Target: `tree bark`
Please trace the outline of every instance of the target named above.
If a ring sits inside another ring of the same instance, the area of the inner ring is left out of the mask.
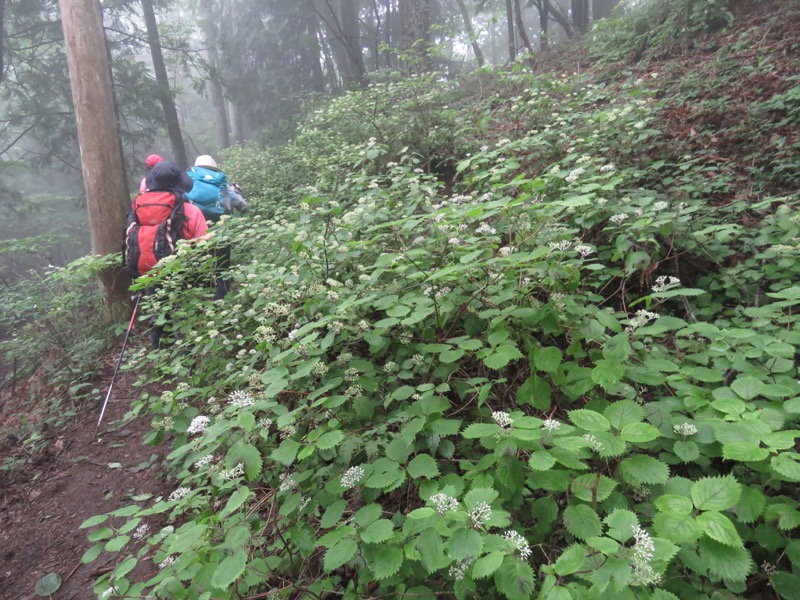
[[[583,34],[588,31],[589,14],[588,13],[588,0],[571,0],[572,20],[574,28],[578,33]]]
[[[513,0],[514,6],[516,24],[518,32],[523,44],[528,51],[530,60],[533,61],[534,51],[527,33],[521,9],[520,0]]]
[[[508,49],[509,61],[512,62],[516,59],[516,44],[514,32],[514,26],[513,7],[512,0],[505,0],[506,13]]]
[[[83,179],[86,195],[93,253],[103,255],[114,254],[120,252],[120,242],[125,223],[125,210],[130,204],[126,181],[120,138],[115,117],[111,74],[99,0],[59,0],[63,31],[80,148]],[[120,267],[100,273],[108,304],[126,300],[129,280]]]
[[[184,169],[188,167],[188,161],[177,112],[163,56],[158,28],[153,6],[152,0],[141,0],[148,41],[150,49],[160,100],[164,114],[168,135],[171,143],[174,161]]]
[[[351,66],[350,70],[355,75],[353,83],[361,85],[363,83],[366,70],[363,57],[358,8],[353,0],[339,0],[339,24],[343,41],[347,51],[347,56]]]
[[[479,44],[472,25],[471,19],[467,10],[464,0],[456,0],[464,22],[465,31],[469,37],[472,49],[479,67],[483,67],[485,63],[484,57]]]
[[[413,57],[409,65],[414,70],[430,71],[433,67],[433,62],[430,50],[430,9],[429,0],[401,0],[399,6],[402,42],[402,49]]]
[[[540,19],[540,47],[546,50],[549,46],[549,34],[550,6],[550,0],[541,0],[541,5],[538,7]]]
[[[230,147],[230,129],[222,83],[220,77],[219,67],[220,63],[217,50],[217,42],[219,35],[216,18],[217,14],[212,0],[202,0],[201,8],[205,16],[203,23],[207,59],[209,64],[210,70],[208,82],[210,99],[215,113],[215,124],[217,131],[217,136],[220,149]]]

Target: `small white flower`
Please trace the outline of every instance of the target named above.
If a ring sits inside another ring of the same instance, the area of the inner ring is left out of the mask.
[[[206,416],[201,415],[194,418],[190,424],[187,430],[188,434],[199,434],[204,432],[208,426],[210,422],[210,418]]]
[[[484,223],[475,230],[475,233],[480,235],[481,234],[496,234],[496,230],[490,226],[488,224]]]
[[[493,411],[492,414],[492,418],[500,427],[505,428],[509,427],[513,424],[513,420],[507,412],[501,411]]]
[[[587,171],[583,168],[578,168],[573,170],[566,176],[565,180],[570,183],[574,183],[578,178]]]
[[[171,493],[168,498],[168,502],[177,501],[183,498],[188,495],[191,491],[188,487],[179,487]]]
[[[502,537],[513,544],[515,550],[519,552],[519,556],[524,560],[528,559],[532,553],[530,546],[527,540],[515,530],[507,530]]]
[[[699,431],[696,426],[687,422],[683,423],[672,426],[675,433],[684,436],[690,436],[695,434]]]
[[[466,572],[475,561],[475,557],[466,557],[468,558],[461,559],[449,567],[449,575],[456,581],[460,581],[464,579]]]
[[[163,570],[164,569],[172,565],[176,562],[176,557],[172,555],[170,555],[161,562],[158,564],[159,568]]]
[[[549,242],[548,247],[553,251],[564,251],[569,250],[572,246],[572,242],[567,240],[563,240],[558,242]]]
[[[485,502],[481,502],[468,512],[468,517],[472,524],[473,528],[477,529],[481,529],[488,523],[492,516],[492,508]]]
[[[581,256],[585,258],[594,252],[593,248],[587,245],[583,244],[577,244],[574,248]]]
[[[513,246],[509,247],[501,247],[498,251],[500,255],[505,257],[509,256],[514,252],[515,248]]]
[[[365,474],[363,467],[359,466],[355,466],[350,468],[341,476],[341,485],[346,489],[351,489],[361,481]]]
[[[612,216],[610,218],[611,221],[616,224],[619,225],[630,217],[626,214],[624,213],[620,213]]]
[[[143,523],[134,531],[133,536],[134,539],[142,539],[148,535],[149,531],[149,524]]]
[[[438,493],[433,495],[430,499],[439,514],[444,515],[448,512],[458,510],[459,504],[456,498],[443,493]]]
[[[604,448],[603,444],[598,441],[594,435],[590,434],[584,434],[583,437],[585,439],[589,442],[592,450],[596,452],[601,452]]]
[[[194,463],[194,467],[198,470],[207,465],[212,463],[215,458],[213,454],[209,454],[201,458]]]
[[[669,206],[668,202],[664,201],[657,201],[653,206],[653,210],[657,212],[659,212],[665,209]]]
[[[552,419],[546,419],[542,424],[542,428],[550,432],[558,430],[561,426],[561,423],[559,421]]]
[[[652,287],[652,292],[661,292],[676,286],[681,283],[679,278],[671,276],[660,276],[656,279],[656,283]]]
[[[634,317],[630,319],[629,324],[626,330],[630,332],[644,325],[651,320],[655,320],[659,318],[660,314],[641,309],[637,311]]]

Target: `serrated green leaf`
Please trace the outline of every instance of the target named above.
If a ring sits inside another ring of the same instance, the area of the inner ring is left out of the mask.
[[[673,451],[678,458],[679,458],[684,462],[691,462],[697,459],[700,455],[700,450],[698,445],[692,441],[676,440],[673,445]]]
[[[625,368],[623,364],[615,360],[599,359],[596,362],[591,374],[592,380],[595,384],[599,385],[603,390],[608,391],[615,385],[620,382],[625,372]]]
[[[741,376],[731,383],[731,387],[738,396],[745,400],[750,400],[760,395],[763,382],[749,375]]]
[[[91,532],[87,535],[87,539],[92,542],[98,541],[110,538],[115,533],[114,530],[109,527],[103,527]]]
[[[632,443],[643,443],[653,441],[661,436],[660,432],[654,427],[648,424],[639,422],[640,423],[632,423],[623,427],[620,433],[620,437],[627,442]]]
[[[538,370],[543,372],[550,373],[556,372],[563,359],[562,351],[557,347],[545,347],[534,349],[531,353],[530,357],[532,366]]]
[[[415,479],[420,478],[427,478],[429,479],[438,476],[439,472],[438,466],[434,458],[427,454],[420,454],[410,461],[407,467],[410,476]]]
[[[686,515],[691,514],[693,508],[693,504],[691,500],[683,496],[673,495],[662,495],[654,501],[654,504],[659,511],[662,512]]]
[[[314,443],[318,448],[325,450],[334,448],[342,442],[345,437],[343,432],[339,430],[332,430],[321,435]]]
[[[102,553],[104,544],[100,543],[95,544],[85,551],[80,560],[81,564],[88,564],[94,561]]]
[[[604,416],[597,412],[585,409],[568,411],[568,415],[570,419],[575,426],[590,432],[601,432],[610,430],[610,424]]]
[[[591,507],[581,504],[567,506],[563,514],[563,521],[566,528],[576,538],[584,540],[591,537],[599,537],[602,533],[602,523],[598,515]]]
[[[208,530],[208,526],[204,524],[192,524],[187,529],[177,532],[167,551],[170,554],[177,554],[195,547],[201,543],[201,539]]]
[[[693,543],[702,536],[702,529],[695,519],[689,514],[683,514],[668,512],[666,513],[658,513],[653,518],[653,524],[658,535],[677,544],[688,544]]]
[[[339,522],[347,506],[347,502],[343,499],[339,499],[330,504],[323,515],[320,521],[320,527],[327,529],[331,528]]]
[[[374,576],[378,580],[386,579],[396,574],[402,565],[404,558],[402,548],[392,545],[382,545],[378,550],[372,562],[372,568]]]
[[[280,446],[273,451],[270,456],[271,459],[285,466],[291,465],[294,461],[298,452],[302,447],[300,443],[292,439],[284,439]]]
[[[724,459],[740,462],[748,462],[761,461],[767,458],[770,454],[768,450],[759,446],[759,445],[747,442],[724,444],[722,448],[722,455]]]
[[[529,458],[528,464],[531,469],[538,471],[545,471],[551,468],[556,463],[556,459],[548,450],[535,450]]]
[[[511,359],[506,355],[495,351],[487,356],[483,359],[483,363],[490,369],[499,370],[507,366]]]
[[[786,480],[795,482],[800,481],[800,454],[792,452],[784,452],[772,458],[770,462],[772,468]]]
[[[443,352],[439,354],[439,359],[441,363],[448,364],[452,363],[463,357],[465,353],[464,349],[457,348]]]
[[[451,537],[448,545],[449,549],[449,555],[456,560],[460,560],[469,557],[475,557],[479,556],[483,548],[483,540],[480,534],[476,530],[468,529],[462,527],[456,530]]]
[[[562,577],[574,573],[582,568],[586,560],[586,547],[580,544],[573,544],[566,549],[559,557],[553,566],[554,572]]]
[[[741,546],[728,546],[705,536],[699,541],[700,558],[707,567],[712,575],[732,582],[745,581],[754,566],[749,552]]]
[[[237,580],[244,572],[247,562],[247,553],[242,550],[240,550],[227,557],[217,566],[211,579],[211,585],[219,589],[225,590]]]
[[[609,529],[606,535],[620,542],[624,542],[633,537],[633,530],[639,523],[636,514],[631,511],[622,509],[616,509],[603,520]]]
[[[576,497],[587,502],[602,502],[610,496],[617,484],[615,480],[598,473],[592,473],[577,477],[573,482],[571,488],[572,494]]]
[[[499,425],[492,423],[474,423],[466,428],[461,434],[465,439],[474,439],[486,437],[492,437],[500,433],[501,429]]]
[[[741,494],[741,485],[731,476],[725,476],[721,477],[707,477],[699,480],[692,485],[691,492],[692,500],[696,508],[703,510],[720,511],[729,509],[738,502]]]
[[[723,544],[730,546],[741,546],[743,543],[733,523],[724,514],[714,511],[706,511],[697,516],[696,520],[705,534],[711,538]]]
[[[367,543],[377,543],[385,541],[391,538],[393,534],[393,525],[391,521],[387,519],[379,519],[368,526],[360,535],[362,540]]]
[[[669,469],[667,465],[652,457],[643,455],[635,455],[621,461],[620,466],[624,479],[628,482],[634,485],[651,484],[662,484],[666,482],[669,477]]]
[[[241,486],[229,497],[225,507],[219,514],[220,518],[225,518],[243,505],[249,498],[252,494],[252,492],[247,486]]]
[[[119,535],[108,541],[103,549],[108,552],[117,552],[121,550],[130,540],[130,536],[124,535]]]
[[[509,600],[530,600],[533,596],[535,589],[534,575],[530,566],[526,563],[512,556],[506,556],[501,566],[494,574],[494,580],[498,590]]]
[[[421,507],[410,512],[406,515],[408,519],[413,519],[418,520],[428,518],[437,513],[433,508],[429,507]]]
[[[742,493],[737,505],[730,510],[737,515],[737,520],[741,523],[753,523],[763,514],[766,504],[766,498],[760,491],[754,487],[744,486],[742,489]]]
[[[356,553],[358,548],[356,541],[349,537],[341,539],[326,551],[323,562],[323,568],[325,572],[330,572],[345,564],[351,560]]]
[[[79,529],[82,529],[94,526],[104,522],[109,518],[109,515],[102,514],[104,515],[97,515],[90,518],[84,521],[79,527]]]
[[[129,557],[116,567],[113,573],[113,578],[116,579],[122,578],[135,568],[138,562],[137,558],[133,557]]]
[[[644,419],[644,410],[640,405],[630,400],[621,400],[610,405],[604,410],[604,415],[615,430],[620,431],[627,425],[640,422]]]
[[[504,558],[504,554],[498,551],[494,551],[477,560],[473,566],[472,571],[472,578],[476,580],[485,578],[491,575],[502,565]]]

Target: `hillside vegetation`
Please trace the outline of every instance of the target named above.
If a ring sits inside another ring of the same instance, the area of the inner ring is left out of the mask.
[[[176,482],[172,496],[142,501],[83,523],[93,544],[83,561],[117,553],[115,568],[96,582],[98,597],[257,598],[668,599],[796,598],[800,595],[797,486],[800,481],[798,347],[800,189],[800,7],[797,2],[708,3],[705,14],[676,13],[694,2],[653,3],[630,17],[603,23],[555,66],[475,73],[455,83],[430,75],[386,80],[310,109],[294,140],[278,149],[229,149],[224,163],[253,201],[254,213],[216,225],[216,241],[184,246],[144,284],[162,286],[144,309],[174,332],[165,350],[133,353],[127,364],[172,390],[133,401],[132,413],[153,415],[152,443],[172,443],[168,466]],[[203,267],[205,247],[221,240],[234,243],[235,287],[223,302],[212,303],[208,288],[187,285]],[[127,576],[140,561],[152,565],[149,581],[131,581]]]

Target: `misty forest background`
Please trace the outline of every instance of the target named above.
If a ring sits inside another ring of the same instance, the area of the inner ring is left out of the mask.
[[[92,586],[97,597],[357,599],[377,598],[707,600],[800,598],[800,427],[800,285],[800,174],[800,2],[796,0],[275,0],[102,1],[125,170],[115,174],[132,194],[151,151],[190,165],[198,154],[214,154],[252,203],[250,213],[214,224],[211,239],[184,245],[134,285],[157,288],[142,303],[137,334],[152,320],[167,328],[166,345],[155,351],[134,342],[123,364],[135,383],[127,417],[149,419],[144,443],[168,447],[163,467],[170,494],[130,496],[126,505],[86,520],[84,565],[103,561]],[[119,255],[90,256],[79,152],[58,9],[54,1],[20,0],[3,6],[0,287],[4,441],[18,449],[0,462],[0,475],[28,467],[70,418],[98,409],[106,384],[100,377],[125,331],[127,308],[107,303],[96,276],[119,268]],[[232,290],[222,303],[209,298],[209,251],[233,243]]]

